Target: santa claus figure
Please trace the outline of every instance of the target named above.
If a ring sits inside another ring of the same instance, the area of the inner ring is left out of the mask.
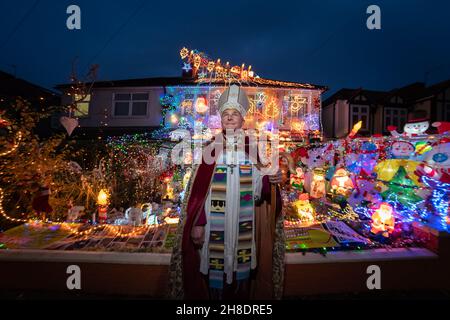
[[[348,171],[343,168],[338,168],[340,169],[337,169],[331,181],[331,191],[335,194],[339,194],[347,197],[351,195],[352,190],[354,189],[354,185]]]
[[[53,212],[53,209],[49,203],[49,199],[51,192],[50,188],[46,185],[40,185],[34,195],[32,202],[32,207],[36,213],[40,216],[42,220],[45,220],[47,215]]]
[[[395,226],[395,219],[393,213],[393,209],[391,205],[387,203],[381,203],[379,208],[375,210],[372,216],[371,233],[376,234],[380,234],[384,237],[389,237],[389,234],[393,233]]]

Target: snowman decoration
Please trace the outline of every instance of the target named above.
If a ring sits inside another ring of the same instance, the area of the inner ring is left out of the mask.
[[[127,209],[125,213],[125,217],[128,222],[128,225],[136,226],[140,226],[142,223],[142,209],[138,207],[131,207]]]
[[[421,137],[426,136],[426,132],[429,128],[430,125],[428,120],[424,119],[415,119],[413,120],[409,120],[404,126],[404,130],[403,134],[399,133],[396,126],[388,126],[388,129],[392,135],[392,136],[397,137]]]

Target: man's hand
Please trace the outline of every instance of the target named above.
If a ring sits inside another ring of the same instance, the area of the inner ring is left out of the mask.
[[[275,184],[281,183],[282,181],[282,173],[280,169],[278,169],[277,173],[274,175],[269,176],[269,179],[270,183]]]
[[[203,226],[194,226],[191,231],[191,237],[194,244],[200,247],[202,247],[204,242],[205,236],[205,227]]]

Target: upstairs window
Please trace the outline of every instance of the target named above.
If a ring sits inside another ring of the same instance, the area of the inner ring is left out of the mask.
[[[74,111],[74,116],[77,118],[89,117],[89,108],[91,97],[90,93],[86,95],[85,96],[79,95],[75,95],[75,98],[76,108]]]
[[[402,129],[407,120],[407,113],[406,109],[396,108],[385,108],[384,113],[385,129],[389,126],[396,126],[397,128]]]
[[[120,117],[141,116],[147,116],[148,103],[149,97],[149,93],[118,93],[114,95],[114,116]]]
[[[352,123],[352,127],[360,121],[362,121],[362,124],[361,131],[368,131],[369,129],[369,106],[365,105],[352,105],[351,108],[352,111],[351,115]]]

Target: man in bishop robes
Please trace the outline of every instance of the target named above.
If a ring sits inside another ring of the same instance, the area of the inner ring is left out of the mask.
[[[172,255],[169,273],[169,298],[174,299],[199,300],[208,299],[281,299],[284,276],[284,244],[283,221],[281,214],[281,199],[278,185],[281,181],[281,172],[278,168],[278,163],[272,163],[265,166],[260,161],[261,150],[255,150],[257,145],[242,129],[245,116],[249,106],[249,100],[243,89],[236,85],[231,85],[220,97],[218,106],[222,124],[222,131],[204,150],[201,164],[195,166],[189,183],[181,210],[180,224]]]

